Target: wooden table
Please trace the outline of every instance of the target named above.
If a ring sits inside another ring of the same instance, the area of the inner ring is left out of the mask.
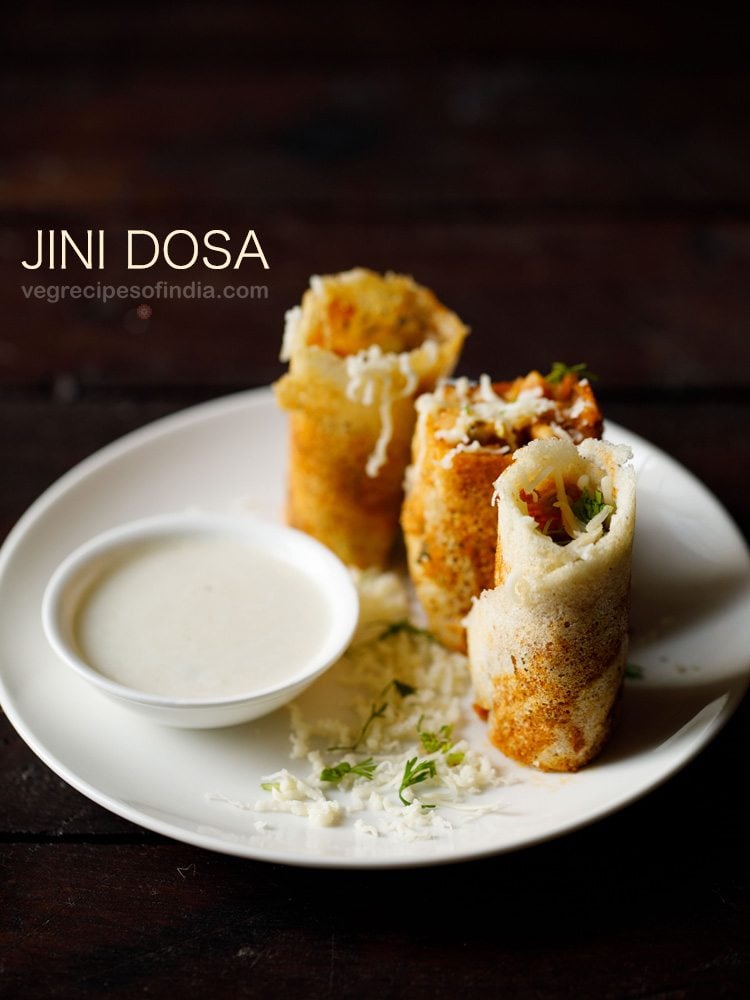
[[[274,380],[283,369],[278,356],[284,311],[298,301],[310,275],[361,265],[410,272],[472,325],[460,372],[508,377],[559,360],[588,362],[607,415],[671,453],[718,496],[747,538],[750,533],[750,282],[750,78],[740,23],[680,5],[519,4],[490,9],[384,4],[377,11],[336,2],[312,13],[301,3],[277,4],[262,12],[239,4],[130,4],[109,8],[21,6],[8,18],[3,66],[0,387],[0,538],[44,488],[81,459],[127,431],[193,403]],[[745,702],[711,746],[665,785],[618,813],[572,835],[510,855],[435,869],[369,872],[304,869],[232,858],[171,841],[120,820],[71,789],[38,760],[0,714],[0,995],[9,997],[154,996],[452,997],[461,992],[507,997],[744,997],[750,987],[750,884],[744,814],[750,710]],[[228,230],[235,250],[253,228],[271,267],[248,260],[237,270],[126,270],[126,230]],[[21,286],[133,282],[265,286],[268,297],[44,301]],[[28,270],[39,230],[105,231],[104,269]]]

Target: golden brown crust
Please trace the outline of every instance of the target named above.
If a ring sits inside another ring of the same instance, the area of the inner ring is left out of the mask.
[[[435,316],[448,312],[430,289],[416,284],[410,276],[390,273],[383,276],[367,269],[359,268],[341,274],[315,278],[302,298],[302,321],[306,345],[319,347],[344,358],[376,345],[384,352],[399,353],[417,348],[435,332]]]
[[[476,384],[461,392],[449,385],[442,388],[438,405],[421,406],[413,444],[411,477],[401,516],[410,575],[431,631],[449,648],[465,652],[466,642],[463,620],[470,609],[472,599],[494,584],[497,513],[492,505],[493,483],[511,461],[513,450],[534,438],[554,433],[553,424],[580,439],[601,434],[602,415],[589,383],[570,374],[558,385],[551,384],[536,371],[512,381],[492,383],[492,391],[512,403],[523,390],[538,390],[543,399],[555,402],[546,413],[518,418],[511,436],[498,440],[490,427],[477,423],[471,432],[479,450],[456,451],[452,435],[462,409],[481,393]]]
[[[513,645],[515,662],[512,674],[500,674],[493,679],[490,738],[495,745],[511,758],[546,771],[575,771],[594,759],[607,741],[611,731],[623,676],[627,649],[628,581],[622,581],[619,591],[584,608],[574,608],[563,603],[560,607],[561,615],[545,622],[545,639],[540,640],[537,629],[530,637],[519,632]]]
[[[420,469],[419,477],[404,503],[401,518],[410,575],[430,629],[440,641],[450,649],[465,651],[465,630],[461,621],[470,608],[471,598],[492,585],[495,565],[495,547],[487,541],[496,538],[496,513],[491,503],[492,484],[510,460],[506,455],[479,452],[471,455],[461,454],[455,456],[453,469],[448,474],[433,457],[426,456]]]
[[[351,434],[351,428],[334,414],[327,418],[319,413],[300,411],[290,414],[289,453],[290,473],[288,477],[286,519],[289,524],[321,540],[347,564],[364,568],[385,565],[394,539],[402,493],[403,469],[408,461],[410,439],[406,429],[410,423],[401,423],[389,445],[389,460],[376,478],[362,476],[372,444],[364,435]]]

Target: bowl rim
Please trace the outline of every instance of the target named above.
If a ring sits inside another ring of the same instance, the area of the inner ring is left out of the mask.
[[[42,625],[50,646],[66,664],[100,690],[123,701],[157,709],[190,710],[229,708],[271,701],[274,707],[280,707],[327,670],[346,650],[355,632],[359,615],[359,597],[353,577],[346,565],[329,549],[311,536],[291,526],[261,517],[251,512],[237,514],[201,511],[181,511],[152,515],[121,523],[90,537],[66,555],[51,574],[44,590],[41,606]],[[258,544],[261,549],[277,555],[280,546],[287,563],[298,566],[320,588],[333,612],[330,627],[321,647],[299,671],[281,683],[221,697],[177,697],[153,693],[125,685],[106,676],[86,661],[67,638],[64,623],[72,617],[63,610],[64,598],[69,587],[97,560],[143,542],[180,537],[244,537]]]

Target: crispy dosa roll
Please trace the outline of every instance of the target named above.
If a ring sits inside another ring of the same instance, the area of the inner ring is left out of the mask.
[[[289,360],[289,371],[275,384],[276,401],[291,414],[287,506],[287,522],[327,544],[345,563],[363,568],[385,565],[396,536],[415,419],[414,399],[452,372],[468,330],[455,314],[440,303],[432,292],[406,276],[389,273],[383,276],[363,268],[335,275],[313,278],[300,306],[288,312],[281,360]]]
[[[577,442],[602,435],[602,415],[588,380],[570,372],[554,382],[534,371],[513,381],[492,383],[486,374],[476,383],[464,378],[441,386],[417,400],[418,415],[402,521],[410,576],[432,632],[449,648],[465,652],[466,640],[463,619],[470,610],[471,600],[494,583],[497,515],[492,505],[494,481],[511,461],[513,452],[534,438],[561,437]]]
[[[608,739],[621,689],[627,652],[631,555],[635,521],[635,479],[628,448],[590,439],[577,446],[564,440],[538,440],[519,450],[494,486],[498,517],[495,588],[483,592],[467,617],[468,650],[477,706],[489,713],[491,739],[507,756],[546,771],[575,771],[593,759]]]

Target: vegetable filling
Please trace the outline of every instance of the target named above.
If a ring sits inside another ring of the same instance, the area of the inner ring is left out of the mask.
[[[566,545],[573,540],[600,527],[602,531],[608,531],[610,515],[614,512],[614,505],[606,503],[601,489],[591,487],[587,476],[583,476],[575,483],[565,481],[558,471],[547,477],[531,491],[520,490],[519,498],[527,514],[534,519],[539,530],[560,545]]]

